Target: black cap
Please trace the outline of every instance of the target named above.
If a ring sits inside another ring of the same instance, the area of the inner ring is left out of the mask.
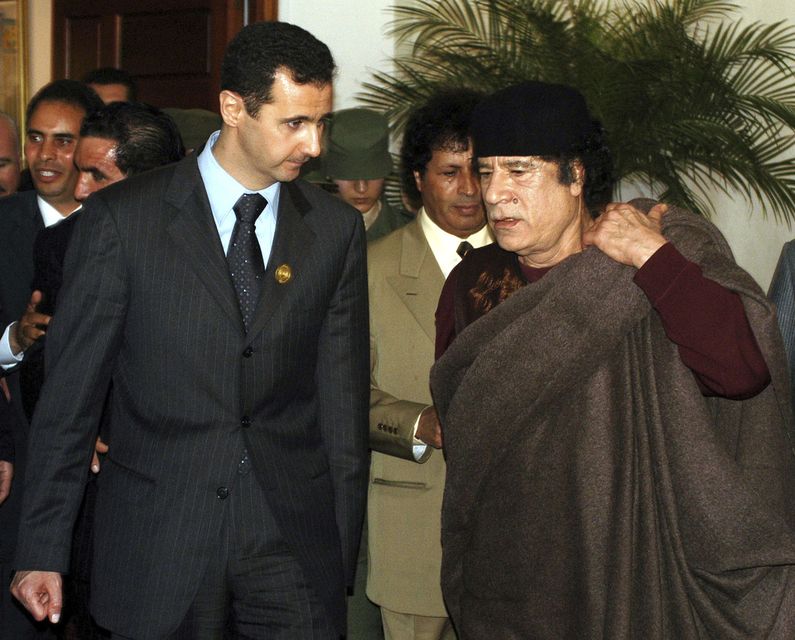
[[[473,112],[471,130],[475,157],[512,156],[535,156],[556,155],[574,150],[583,144],[593,129],[592,119],[582,94],[572,87],[535,81],[529,81],[500,90],[481,101]]]

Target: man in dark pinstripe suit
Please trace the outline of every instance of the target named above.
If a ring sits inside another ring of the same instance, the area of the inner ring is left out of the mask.
[[[37,619],[58,620],[61,606],[60,575],[68,570],[69,539],[107,384],[115,385],[109,429],[110,452],[102,471],[97,502],[92,614],[118,638],[221,638],[228,623],[245,638],[337,638],[345,633],[345,586],[352,584],[367,476],[368,330],[363,224],[357,211],[296,179],[303,162],[319,154],[322,129],[330,109],[333,63],[328,48],[302,29],[281,23],[260,23],[245,28],[230,45],[223,63],[220,102],[223,125],[198,156],[108,187],[89,198],[71,239],[58,311],[48,330],[48,375],[31,432],[31,455],[13,591]],[[256,275],[260,293],[248,306],[224,255],[238,245],[239,205],[243,195],[266,202],[252,233],[265,267]]]

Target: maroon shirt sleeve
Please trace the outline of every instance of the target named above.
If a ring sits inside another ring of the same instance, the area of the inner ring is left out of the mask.
[[[681,255],[672,244],[666,243],[636,273],[634,281],[643,291],[659,315],[668,338],[677,345],[683,363],[692,370],[704,394],[736,399],[751,397],[765,388],[770,381],[769,371],[750,327],[739,295],[703,276],[701,268]]]

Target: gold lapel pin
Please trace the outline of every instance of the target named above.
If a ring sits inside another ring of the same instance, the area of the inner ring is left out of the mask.
[[[275,277],[276,281],[280,284],[285,284],[291,280],[292,276],[292,272],[291,267],[287,264],[281,264],[275,271]]]

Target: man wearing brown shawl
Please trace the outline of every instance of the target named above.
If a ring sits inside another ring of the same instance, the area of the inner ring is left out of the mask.
[[[489,222],[499,245],[471,251],[446,282],[437,314],[438,352],[454,340],[432,371],[432,389],[443,427],[448,470],[442,521],[444,596],[460,638],[608,639],[795,638],[795,467],[786,365],[772,307],[751,277],[736,265],[723,238],[711,224],[689,212],[643,200],[610,205],[609,154],[579,92],[556,84],[526,83],[488,97],[474,113],[473,140]]]

